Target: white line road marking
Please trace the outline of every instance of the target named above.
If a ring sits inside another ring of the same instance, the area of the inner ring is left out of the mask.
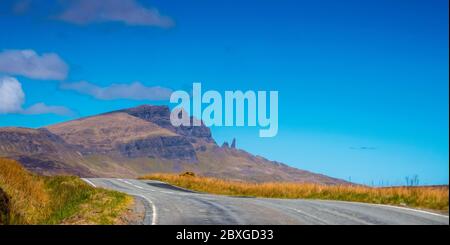
[[[147,197],[141,194],[135,194],[135,195],[145,199],[145,200],[149,202],[152,208],[152,225],[156,225],[157,223],[157,214],[156,207],[152,201]],[[117,179],[122,182],[123,182],[132,186],[140,189],[144,189],[143,187],[139,186],[136,185],[126,180],[121,179]]]
[[[320,222],[321,223],[326,224],[324,225],[328,225],[331,224],[327,222],[327,221],[320,218],[316,216],[311,215],[298,209],[292,208],[287,207],[289,208],[287,209],[290,209],[301,214],[302,215]]]
[[[381,204],[372,204],[375,205],[385,207],[400,209],[404,210],[417,212],[420,213],[432,215],[440,217],[449,218],[449,216],[436,213],[426,211],[422,210],[415,209],[403,207],[394,206]]]
[[[139,194],[136,195],[139,196],[149,202],[152,208],[152,221],[151,225],[156,225],[157,223],[157,216],[156,207],[152,201],[150,199],[143,195]]]
[[[143,187],[136,185],[126,180],[120,180],[123,182],[133,186],[139,189],[145,189]]]
[[[365,203],[359,202],[339,201],[327,200],[322,200],[326,202],[328,201],[337,202],[362,205],[375,206],[384,207],[388,208],[397,209],[408,211],[416,212],[426,214],[432,215],[440,217],[449,218],[449,216],[441,214],[431,212],[423,210],[416,209],[404,207],[395,206],[391,205],[381,204]]]
[[[173,192],[167,191],[160,191],[161,193],[170,194],[175,194]]]
[[[155,206],[153,202],[148,198],[143,195],[139,194],[134,194],[137,196],[139,196],[143,198],[147,201],[149,202],[152,207],[152,225],[156,225],[157,219],[156,207]],[[117,179],[120,181],[124,182],[140,189],[145,189],[141,187],[133,184],[128,181],[121,179]],[[87,179],[83,178],[81,179],[83,180],[92,186],[96,188],[97,187],[94,183]]]
[[[96,188],[97,187],[94,183],[87,179],[83,178],[81,179],[86,182],[90,185]]]
[[[146,189],[140,186],[134,184],[126,180],[120,179],[118,179],[118,180],[133,186],[139,189],[143,189],[153,191],[153,192],[157,190],[150,189]],[[168,194],[175,194],[174,192],[168,191],[159,191],[157,192]]]
[[[130,185],[139,189],[145,189],[143,187],[136,185],[126,180],[120,179],[116,179],[118,180],[125,183]]]

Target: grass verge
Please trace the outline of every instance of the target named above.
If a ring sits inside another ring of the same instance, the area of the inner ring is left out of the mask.
[[[141,179],[156,180],[166,182],[173,185],[192,190],[214,194],[237,196],[264,197],[268,198],[315,199],[349,201],[403,206],[444,211],[448,211],[449,205],[449,187],[397,187],[381,188],[352,185],[338,185],[334,186],[303,183],[252,183],[232,181],[214,178],[196,176],[191,174],[149,174],[151,175],[142,176]]]
[[[133,201],[131,197],[122,193],[91,187],[79,178],[71,176],[54,176],[54,177],[34,175],[27,171],[16,161],[7,159],[0,158],[0,224],[114,224],[118,222],[121,215],[126,211]]]

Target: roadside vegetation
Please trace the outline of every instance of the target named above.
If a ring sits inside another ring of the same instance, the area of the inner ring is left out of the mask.
[[[114,224],[120,222],[120,217],[128,208],[134,202],[132,198],[124,194],[118,192],[95,188],[91,187],[79,178],[71,176],[56,176],[52,177],[35,175],[27,171],[17,161],[0,158],[0,224]]]
[[[297,198],[349,201],[391,205],[404,206],[442,211],[448,211],[449,205],[449,190],[448,186],[436,187],[397,187],[381,188],[356,185],[325,185],[302,183],[252,183],[233,181],[214,178],[197,176],[193,173],[184,173],[182,174],[152,174],[141,177],[141,179],[156,180],[166,182],[173,185],[192,190],[207,193],[224,195],[275,198],[282,198],[299,199]]]

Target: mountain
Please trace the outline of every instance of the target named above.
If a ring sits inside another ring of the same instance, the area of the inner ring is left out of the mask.
[[[95,176],[84,164],[83,155],[72,146],[68,144],[58,136],[49,132],[48,130],[44,129],[13,128],[8,127],[6,128],[0,128],[0,157],[6,157],[15,159],[22,163],[29,170],[43,174],[62,174],[69,173],[81,176]]]
[[[170,122],[170,109],[166,106],[156,106],[144,105],[138,107],[116,111],[66,122],[38,129],[18,128],[0,128],[0,156],[12,158],[18,160],[29,170],[47,175],[58,174],[73,174],[85,177],[135,177],[154,172],[171,172],[192,171],[201,175],[231,179],[260,182],[267,181],[284,181],[309,182],[327,184],[349,184],[342,180],[290,167],[282,163],[271,161],[236,148],[236,139],[229,147],[228,142],[222,146],[218,146],[212,137],[210,129],[204,125],[196,127],[174,127]]]

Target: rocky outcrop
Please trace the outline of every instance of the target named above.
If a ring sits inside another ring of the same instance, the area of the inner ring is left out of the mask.
[[[214,143],[210,129],[202,123],[201,126],[186,126],[175,127],[171,124],[170,119],[170,111],[169,107],[165,106],[157,106],[143,105],[138,107],[137,107],[119,111],[120,112],[124,112],[144,120],[154,123],[179,135],[188,137],[192,143],[196,143],[199,139],[209,143]],[[195,118],[191,117],[191,125],[194,119]]]
[[[228,149],[228,148],[232,149],[236,149],[236,140],[237,139],[233,138],[231,145],[226,141],[223,143],[221,147],[224,148]]]
[[[132,158],[143,157],[157,158],[161,159],[170,160],[184,161],[191,162],[197,162],[197,159],[194,147],[190,143],[185,137],[179,136],[169,136],[167,137],[155,137],[151,138],[134,140],[127,143],[118,145],[117,148],[123,156]]]
[[[233,149],[237,148],[236,147],[236,140],[234,137],[233,139],[230,147]]]

